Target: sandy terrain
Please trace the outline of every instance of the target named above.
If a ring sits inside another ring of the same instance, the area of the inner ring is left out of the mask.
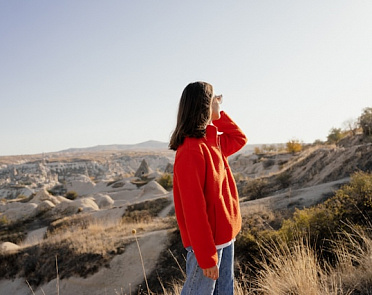
[[[126,248],[124,253],[115,257],[111,262],[109,268],[103,268],[98,272],[85,279],[80,277],[72,277],[65,279],[59,281],[59,294],[102,295],[103,294],[129,294],[135,290],[137,285],[141,284],[144,278],[137,243],[134,242]],[[167,243],[167,230],[158,231],[149,233],[142,236],[138,236],[138,240],[141,250],[147,275],[152,271],[156,264],[157,258]],[[0,280],[0,294],[5,295],[14,294],[31,295],[32,292],[23,279],[17,279],[13,281],[9,280]],[[57,278],[47,284],[38,288],[33,292],[37,295],[48,294],[57,294]],[[142,286],[145,290],[147,286]]]

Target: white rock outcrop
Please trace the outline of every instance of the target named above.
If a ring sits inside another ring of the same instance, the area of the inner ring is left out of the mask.
[[[75,214],[81,212],[90,212],[99,210],[99,206],[95,202],[93,198],[81,198],[73,201],[65,199],[67,200],[55,206],[53,210],[54,213],[59,214],[65,216]]]
[[[129,181],[126,181],[125,186],[124,184],[123,189],[128,190],[137,190],[137,186]]]
[[[94,199],[100,210],[101,209],[109,209],[113,207],[114,201],[110,196],[102,194],[97,194],[93,196]]]
[[[21,247],[13,243],[9,242],[2,242],[4,243],[0,243],[0,253],[6,253],[19,251],[17,250]]]
[[[153,180],[154,181],[151,181],[142,187],[142,190],[139,196],[141,200],[149,199],[153,198],[155,196],[159,196],[164,195],[168,193],[159,183]]]
[[[69,179],[66,183],[66,187],[67,191],[74,191],[80,196],[82,196],[90,194],[94,191],[95,186],[96,186],[94,182],[92,182],[90,178],[84,175],[80,175],[73,178],[74,179]]]
[[[38,215],[46,212],[54,208],[55,206],[56,205],[51,202],[52,201],[46,200],[42,202],[35,208],[35,210],[36,214],[34,215]]]
[[[45,202],[43,201],[48,201],[55,205],[59,204],[60,202],[57,197],[54,196],[50,194],[49,193],[46,189],[41,189],[43,190],[38,191],[31,201],[30,202],[38,204]]]
[[[3,215],[9,222],[13,222],[25,220],[33,217],[37,215],[35,209],[38,205],[34,203],[30,203],[12,202],[13,203],[8,203],[0,207],[0,209],[3,213]]]

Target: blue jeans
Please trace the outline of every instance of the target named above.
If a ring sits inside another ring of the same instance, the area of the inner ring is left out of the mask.
[[[186,280],[180,295],[230,295],[234,294],[234,242],[231,245],[217,251],[218,257],[219,277],[216,281],[206,277],[203,275],[203,271],[198,264],[194,253],[191,248],[188,248],[186,267]]]

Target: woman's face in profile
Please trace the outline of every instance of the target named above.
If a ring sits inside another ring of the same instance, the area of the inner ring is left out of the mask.
[[[218,120],[220,117],[220,105],[222,102],[222,95],[213,95],[211,106],[211,121]]]

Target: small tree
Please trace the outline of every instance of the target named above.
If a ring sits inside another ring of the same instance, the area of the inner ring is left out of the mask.
[[[371,108],[366,108],[364,109],[362,114],[359,118],[359,123],[361,128],[362,128],[364,136],[368,136],[372,135],[372,108],[370,107]]]
[[[316,139],[313,144],[313,145],[317,146],[318,145],[324,145],[324,142],[322,140],[318,139]]]
[[[327,137],[327,142],[330,144],[335,144],[340,140],[342,139],[343,135],[343,134],[340,128],[332,128],[330,131],[329,135]]]
[[[356,133],[358,126],[358,122],[354,119],[349,119],[345,121],[344,120],[343,127],[344,125],[344,130],[348,131],[352,136],[356,135]]]
[[[294,153],[302,151],[302,145],[299,140],[293,139],[295,140],[291,140],[286,143],[287,151],[291,153]]]

